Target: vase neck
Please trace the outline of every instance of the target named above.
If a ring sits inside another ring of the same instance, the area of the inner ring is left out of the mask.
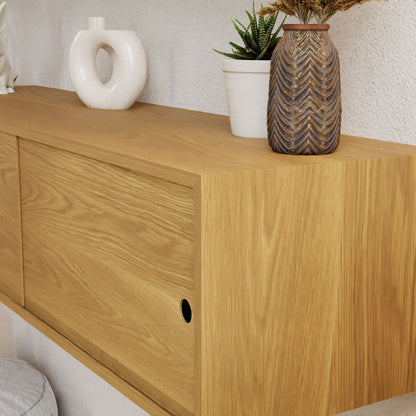
[[[328,30],[284,30],[283,37],[282,41],[289,44],[293,46],[296,45],[303,48],[304,43],[315,45],[320,44],[320,46],[332,44]]]
[[[286,31],[328,31],[330,27],[330,25],[326,24],[284,24],[282,28]]]

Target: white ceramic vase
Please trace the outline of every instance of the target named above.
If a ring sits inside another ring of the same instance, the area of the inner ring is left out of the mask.
[[[6,94],[14,92],[14,78],[11,66],[4,47],[0,39],[0,94]],[[6,1],[0,4],[0,34],[4,30],[6,26],[7,5]]]
[[[89,30],[80,31],[75,38],[71,47],[69,58],[69,69],[72,82],[78,95],[85,105],[92,108],[121,110],[130,108],[139,96],[145,85],[147,73],[146,55],[141,42],[134,31],[114,30],[105,30],[105,19],[101,17],[94,17],[89,19]],[[103,84],[98,77],[95,66],[96,59],[98,52],[102,48],[112,57],[113,71],[110,80]]]
[[[223,64],[228,106],[232,133],[236,136],[248,138],[267,138],[267,111],[270,71],[270,61],[242,60],[224,59]]]

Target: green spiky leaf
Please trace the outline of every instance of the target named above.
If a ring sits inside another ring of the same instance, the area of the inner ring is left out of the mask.
[[[246,31],[249,29],[241,23],[238,19],[233,20],[242,27],[241,28],[245,31]]]
[[[278,28],[274,33],[272,37],[273,39],[273,37],[277,37],[277,36],[280,32],[287,18],[287,15],[285,15],[284,19],[283,19]],[[278,14],[278,13],[279,12],[275,13]]]
[[[255,11],[255,5],[253,1],[253,12],[245,11],[249,21],[246,26],[238,19],[232,20],[234,27],[243,43],[241,46],[233,42],[228,42],[232,48],[232,53],[222,52],[214,49],[214,51],[230,58],[239,59],[269,60],[275,47],[281,39],[279,34],[286,19],[286,15],[277,30],[274,29],[278,18],[279,12],[274,13],[270,17],[266,18],[262,15],[258,16]]]
[[[273,50],[274,50],[274,49],[280,41],[281,41],[282,37],[276,37],[275,39],[271,40],[270,45],[270,49]]]
[[[239,27],[238,26],[235,22],[235,21],[232,20],[232,22],[236,30],[240,36],[244,43],[245,41],[245,34],[247,31],[248,30],[243,30]]]
[[[229,42],[229,43],[232,47],[234,49],[241,53],[246,53],[250,54],[254,56],[257,56],[257,53],[251,49],[247,47],[243,47],[232,42]]]
[[[264,48],[266,44],[266,42],[270,39],[271,35],[276,23],[278,15],[276,12],[274,15],[267,19],[266,30],[261,47]]]
[[[245,33],[244,42],[245,45],[249,48],[256,52],[257,53],[261,53],[260,48],[258,44],[256,42],[249,30],[248,29]]]
[[[231,53],[228,53],[224,52],[214,49],[212,50],[215,51],[217,53],[227,57],[235,59],[239,59],[238,57]]]
[[[266,32],[266,28],[264,16],[260,15],[259,18],[258,26],[258,30],[259,36],[258,35],[260,47],[261,51],[262,50],[267,42],[268,40],[265,36]]]
[[[270,42],[271,41],[269,41],[266,46],[260,54],[256,58],[256,60],[260,60],[265,59],[265,57],[268,53]]]
[[[246,13],[249,19],[250,23],[250,27],[252,36],[256,42],[257,44],[258,40],[258,32],[257,21],[256,16],[253,17],[250,12],[246,11]]]

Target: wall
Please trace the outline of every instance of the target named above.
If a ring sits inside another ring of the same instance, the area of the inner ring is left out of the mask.
[[[78,30],[88,28],[88,16],[106,16],[109,28],[123,28],[136,30],[144,45],[148,55],[149,77],[146,89],[140,99],[148,102],[215,113],[226,114],[227,108],[220,65],[222,57],[213,52],[212,48],[226,50],[228,40],[237,40],[230,19],[237,17],[244,19],[243,8],[250,8],[251,0],[177,0],[173,1],[151,0],[80,0],[62,1],[40,0],[9,0],[9,16],[8,49],[20,84],[35,84],[72,89],[67,69],[67,56],[70,45]],[[416,143],[416,0],[393,0],[389,2],[371,2],[335,16],[331,19],[331,36],[339,51],[342,69],[343,133],[408,143]]]
[[[89,16],[107,16],[108,28],[136,29],[147,51],[149,70],[148,83],[140,99],[148,102],[203,111],[226,114],[227,109],[220,66],[222,58],[213,52],[211,48],[226,49],[228,40],[236,40],[230,19],[236,17],[244,18],[241,9],[250,7],[251,1],[231,0],[74,0],[70,1],[36,0],[9,0],[9,30],[3,35],[19,84],[36,84],[67,89],[72,89],[67,69],[67,55],[72,40],[80,29],[87,28]],[[416,144],[416,0],[391,1],[387,3],[371,2],[331,19],[331,36],[340,53],[342,71],[343,133]],[[27,359],[49,376],[59,399],[61,416],[142,416],[146,414],[5,307],[0,307],[0,352],[10,352]],[[416,395],[412,394],[344,414],[350,416],[405,416],[416,415]]]

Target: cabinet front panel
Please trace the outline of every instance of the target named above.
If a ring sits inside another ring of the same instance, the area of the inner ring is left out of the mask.
[[[193,307],[193,189],[137,173],[70,153],[22,140],[20,145],[23,233],[26,303],[27,308],[172,413],[184,415],[193,414],[194,354],[194,321],[187,323],[182,315],[181,302],[185,298]]]
[[[21,254],[21,239],[19,205],[19,182],[18,159],[18,146],[16,137],[0,133],[0,290],[21,305],[22,301]]]

